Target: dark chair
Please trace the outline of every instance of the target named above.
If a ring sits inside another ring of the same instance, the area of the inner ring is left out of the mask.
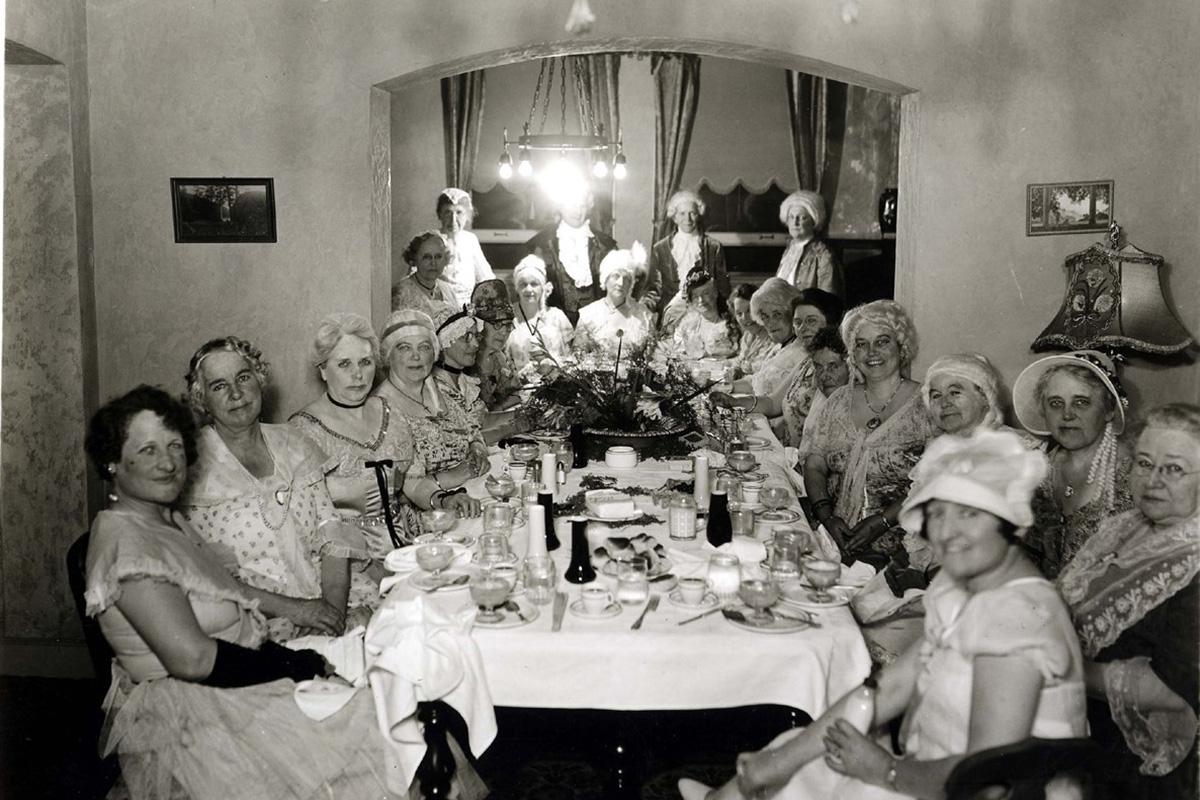
[[[101,694],[107,691],[111,678],[111,663],[113,652],[102,634],[98,621],[86,615],[86,603],[84,597],[86,582],[86,561],[90,532],[84,532],[68,549],[66,559],[67,574],[70,588],[81,624],[98,686]]]
[[[1103,755],[1098,745],[1090,739],[1046,739],[1030,738],[1014,744],[989,749],[970,755],[957,764],[947,780],[945,790],[946,800],[1045,800],[1047,783],[1059,777],[1073,782],[1082,789],[1083,797],[1093,800],[1104,797],[1103,787],[1097,779]]]

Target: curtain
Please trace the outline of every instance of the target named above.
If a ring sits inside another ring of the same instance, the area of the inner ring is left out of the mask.
[[[786,74],[790,125],[796,173],[800,189],[821,193],[831,216],[836,197],[841,166],[842,145],[846,127],[847,84],[789,70]]]
[[[653,240],[657,241],[669,233],[669,221],[665,215],[665,205],[670,196],[679,189],[697,111],[700,86],[700,58],[694,55],[652,54],[651,69],[655,87],[656,115],[655,119],[656,137],[654,192],[655,228]]]
[[[475,164],[477,159],[484,104],[484,71],[477,70],[441,79],[441,92],[443,119],[446,187],[456,187],[470,193]]]
[[[621,55],[615,54],[602,54],[600,55],[576,56],[567,58],[575,82],[577,113],[580,120],[589,120],[603,126],[603,135],[614,143],[620,132],[619,93],[619,72]],[[590,108],[585,105],[585,98],[590,98]]]

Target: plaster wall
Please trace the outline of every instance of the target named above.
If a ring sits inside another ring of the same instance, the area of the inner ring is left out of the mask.
[[[591,35],[568,41],[560,17],[533,0],[428,3],[366,0],[352,4],[266,0],[254,3],[132,0],[88,5],[96,213],[101,393],[106,395],[144,379],[175,386],[189,351],[208,335],[237,331],[259,340],[275,363],[280,412],[298,407],[312,391],[302,375],[307,334],[320,314],[331,309],[368,309],[368,88],[425,69],[429,77],[484,63],[480,53],[534,51],[559,44],[608,49],[628,41],[659,48],[681,39],[700,52],[755,57],[760,50],[797,54],[793,66],[878,88],[918,90],[920,114],[909,139],[914,167],[900,238],[902,292],[924,333],[917,373],[939,353],[977,348],[990,354],[1010,379],[1032,358],[1027,345],[1055,311],[1063,290],[1062,259],[1092,241],[1084,236],[1025,238],[1023,224],[1024,184],[1045,180],[1110,177],[1116,180],[1116,215],[1136,243],[1167,256],[1174,299],[1191,330],[1200,329],[1200,274],[1184,268],[1200,245],[1191,198],[1197,195],[1197,100],[1193,80],[1199,8],[1189,0],[1134,6],[1113,0],[1076,4],[914,2],[866,7],[855,25],[842,24],[833,5],[825,2],[688,0],[686,15],[677,3],[607,2]],[[171,243],[167,180],[177,174],[274,174],[279,204],[280,244],[183,246]],[[1154,370],[1133,366],[1130,380],[1148,397],[1195,397],[1200,389],[1197,367]],[[441,116],[434,103],[422,113]]]
[[[82,421],[82,343],[75,238],[75,211],[67,69],[62,66],[7,66],[5,70],[3,382],[0,448],[0,577],[0,632],[6,638],[78,638],[78,626],[65,578],[64,556],[69,545],[87,526]]]

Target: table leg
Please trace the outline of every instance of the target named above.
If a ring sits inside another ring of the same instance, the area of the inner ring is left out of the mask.
[[[448,798],[450,794],[451,784],[456,768],[454,757],[447,741],[447,721],[445,717],[448,710],[441,702],[423,702],[418,705],[417,719],[423,723],[427,752],[415,775],[423,798]]]

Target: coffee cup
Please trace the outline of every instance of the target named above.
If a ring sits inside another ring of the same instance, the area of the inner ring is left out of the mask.
[[[606,587],[592,585],[583,587],[581,591],[581,596],[584,612],[590,615],[599,615],[613,604],[613,595]]]
[[[741,488],[743,502],[754,506],[760,502],[760,491],[762,487],[762,482],[743,481]]]
[[[698,605],[702,603],[708,588],[706,579],[697,577],[686,577],[678,579],[678,587],[680,596],[684,603],[688,605]]]

